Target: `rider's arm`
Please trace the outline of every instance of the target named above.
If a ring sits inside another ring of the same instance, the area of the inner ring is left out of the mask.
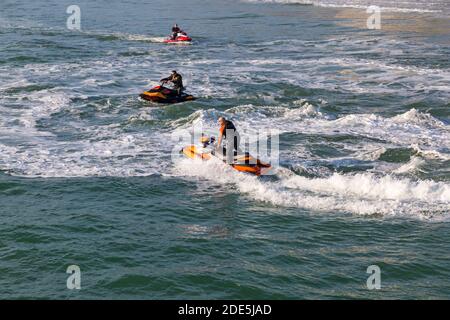
[[[174,81],[173,80],[173,76],[169,76],[169,77],[161,79],[161,81],[168,82]]]
[[[217,147],[219,147],[221,144],[223,137],[223,133],[224,129],[222,126],[219,130],[219,135],[217,143]]]

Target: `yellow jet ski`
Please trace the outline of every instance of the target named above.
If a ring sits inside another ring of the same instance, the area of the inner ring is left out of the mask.
[[[186,157],[193,159],[200,159],[207,161],[214,157],[219,159],[225,163],[227,163],[227,157],[223,155],[221,151],[217,151],[214,144],[216,138],[212,137],[210,138],[202,136],[201,140],[202,144],[198,146],[194,145],[185,146],[181,151]],[[266,174],[272,168],[271,164],[265,163],[247,153],[239,153],[235,152],[232,163],[228,165],[238,171],[253,174],[258,176]]]

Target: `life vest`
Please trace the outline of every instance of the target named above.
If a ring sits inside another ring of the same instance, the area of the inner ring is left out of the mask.
[[[175,74],[170,77],[170,81],[177,87],[178,87],[182,88],[183,86],[182,76],[179,74]]]
[[[228,130],[233,130],[235,134],[236,132],[236,128],[232,122],[228,120],[225,120],[225,125],[220,128],[220,132],[221,132],[224,138],[226,138],[227,129]]]

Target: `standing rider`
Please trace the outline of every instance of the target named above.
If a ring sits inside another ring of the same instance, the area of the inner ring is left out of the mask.
[[[164,83],[169,82],[171,82],[173,85],[173,89],[177,91],[177,95],[179,96],[181,95],[184,88],[183,83],[182,76],[175,70],[173,70],[171,75],[169,77],[161,79],[160,81]]]
[[[220,124],[219,135],[217,146],[219,148],[224,137],[226,139],[228,148],[233,150],[233,152],[226,152],[225,146],[223,149],[223,155],[227,154],[227,160],[232,162],[233,156],[239,149],[239,135],[233,123],[229,120],[227,120],[223,117],[219,117],[218,122]],[[227,136],[228,133],[228,138]]]

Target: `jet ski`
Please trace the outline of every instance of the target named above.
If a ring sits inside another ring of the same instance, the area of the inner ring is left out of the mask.
[[[163,43],[176,44],[190,44],[192,40],[187,34],[183,32],[184,33],[178,33],[176,37],[175,38],[169,37],[163,41],[165,42]]]
[[[160,103],[168,103],[166,104],[174,103],[178,103],[187,101],[191,101],[197,99],[193,96],[185,93],[184,92],[180,95],[178,95],[176,90],[166,87],[162,85],[158,85],[149,90],[142,93],[140,97],[145,100]]]
[[[209,138],[204,136],[201,139],[202,145],[190,145],[183,148],[180,152],[190,159],[200,159],[204,161],[210,160],[214,157],[228,164],[233,168],[238,171],[253,174],[257,176],[267,174],[272,168],[271,164],[263,162],[247,153],[234,152],[232,163],[227,163],[227,156],[222,154],[221,150],[216,150],[215,141],[214,137]]]

